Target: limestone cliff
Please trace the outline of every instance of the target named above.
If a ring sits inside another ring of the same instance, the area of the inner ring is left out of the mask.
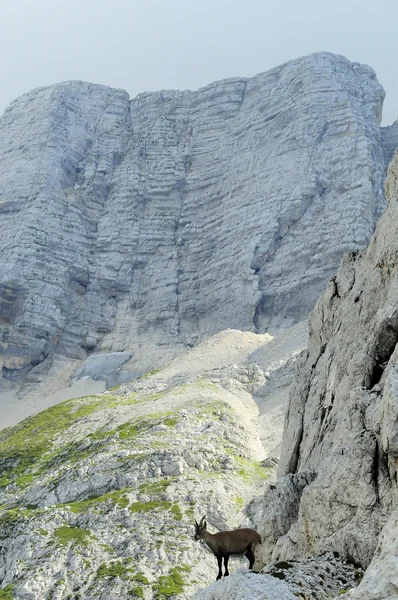
[[[70,82],[32,91],[13,102],[0,120],[0,338],[4,379],[15,381],[29,373],[34,379],[47,371],[56,355],[82,359],[94,351],[132,351],[134,371],[151,368],[216,331],[229,327],[259,331],[290,325],[307,316],[345,251],[366,245],[385,203],[382,189],[384,166],[379,126],[384,93],[371,68],[325,52],[297,59],[251,79],[238,78],[217,82],[195,92],[167,91],[141,94],[131,101],[125,91],[79,82]]]
[[[398,598],[396,538],[397,534],[398,395],[398,153],[389,168],[386,186],[388,206],[367,249],[345,255],[337,274],[330,282],[310,317],[309,347],[299,362],[286,419],[280,470],[281,479],[265,498],[266,513],[264,517],[265,536],[268,542],[263,550],[263,561],[303,557],[308,554],[317,555],[328,550],[336,551],[365,567],[371,563],[362,583],[350,597],[366,600]],[[283,493],[290,485],[296,495]]]

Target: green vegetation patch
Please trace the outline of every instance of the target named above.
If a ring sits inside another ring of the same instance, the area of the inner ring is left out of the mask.
[[[144,599],[144,592],[142,586],[135,586],[135,587],[131,589],[128,591],[128,595],[136,598],[143,599]]]
[[[32,484],[34,478],[33,474],[27,474],[16,478],[15,483],[16,483],[18,487],[23,488],[28,486]]]
[[[244,498],[239,496],[235,496],[235,501],[237,506],[239,510],[243,510],[242,509],[244,505]]]
[[[0,527],[3,526],[12,526],[16,524],[21,518],[20,511],[17,509],[11,509],[3,512],[0,516]]]
[[[161,369],[154,369],[138,377],[137,379],[145,379],[150,377],[160,372]]]
[[[15,525],[20,521],[26,518],[30,518],[44,513],[44,509],[15,508],[13,508],[4,511],[0,516],[0,526],[11,526]]]
[[[75,527],[64,526],[57,529],[53,532],[58,541],[61,545],[65,546],[72,542],[78,544],[83,545],[87,544],[88,538],[92,538],[92,534],[86,529]]]
[[[219,400],[213,400],[210,402],[199,403],[195,405],[195,411],[194,416],[202,425],[210,421],[214,422],[220,421],[223,423],[235,424],[237,426],[239,425],[236,419],[234,419],[229,406],[226,402]],[[209,434],[205,434],[206,439]]]
[[[110,436],[110,434],[105,432],[99,432],[96,434],[91,434],[88,436],[93,443],[88,447],[82,448],[83,442],[85,446],[85,440],[74,441],[64,445],[59,450],[47,454],[43,459],[42,463],[36,473],[39,474],[44,472],[48,472],[55,467],[62,466],[66,463],[73,464],[81,461],[88,457],[93,455],[103,449],[107,444],[107,440]],[[98,443],[100,441],[103,443]]]
[[[160,576],[155,584],[153,584],[153,590],[155,593],[155,598],[158,599],[168,598],[175,595],[182,593],[187,583],[182,577],[182,573],[190,573],[191,567],[187,565],[183,565],[182,567],[176,567],[169,569],[169,576]]]
[[[115,554],[115,551],[113,547],[108,544],[104,543],[100,543],[102,544],[99,544],[105,551],[111,554]]]
[[[145,433],[153,427],[162,423],[170,427],[174,426],[178,419],[170,412],[162,413],[152,414],[148,417],[143,417],[133,421],[129,421],[118,426],[114,431],[109,433],[117,434],[120,440],[125,441],[132,440]]]
[[[171,480],[162,479],[158,480],[152,481],[147,481],[140,486],[139,491],[146,494],[151,495],[159,495],[165,492],[169,486],[172,482]]]
[[[140,432],[141,432],[143,428],[139,428],[137,423],[128,422],[118,426],[116,430],[121,440],[126,440],[137,437]]]
[[[51,450],[53,441],[56,435],[66,430],[77,421],[108,405],[109,398],[89,397],[73,400],[69,400],[51,407],[40,413],[25,420],[16,426],[5,431],[0,437],[0,466],[3,472],[0,483],[2,485],[9,483],[11,479],[17,478],[17,484],[23,487],[33,482],[33,475],[25,473],[27,469],[42,462],[46,463],[50,457],[46,456]]]
[[[61,508],[68,507],[74,513],[84,513],[91,509],[96,508],[100,504],[110,500],[121,508],[126,508],[129,504],[129,500],[126,494],[130,490],[126,487],[125,489],[117,490],[103,494],[103,495],[91,497],[85,500],[61,504],[57,506]]]
[[[98,579],[111,577],[112,578],[119,578],[126,579],[129,575],[131,571],[131,567],[127,566],[131,563],[132,559],[127,558],[127,559],[112,562],[108,564],[102,563],[98,568],[96,576]]]
[[[230,447],[225,447],[224,450],[233,457],[238,468],[237,473],[243,478],[248,481],[255,479],[260,480],[265,480],[269,478],[271,473],[271,469],[264,468],[260,462],[240,456],[234,454]]]
[[[0,489],[5,487],[11,483],[12,479],[7,475],[5,473],[0,476]]]
[[[154,510],[160,509],[164,510],[168,510],[172,507],[172,503],[168,501],[157,501],[153,501],[145,502],[133,502],[129,508],[132,513],[141,512],[148,512]]]
[[[137,572],[132,578],[132,580],[138,583],[141,583],[145,585],[149,585],[149,581],[142,572]]]
[[[174,503],[171,508],[170,510],[176,520],[181,521],[182,519],[182,513],[178,503]]]
[[[195,502],[190,501],[188,504],[187,508],[185,509],[185,513],[188,518],[193,518],[195,513]]]
[[[8,584],[5,588],[1,589],[0,590],[0,600],[13,600],[14,597],[12,593],[13,586],[12,584]]]

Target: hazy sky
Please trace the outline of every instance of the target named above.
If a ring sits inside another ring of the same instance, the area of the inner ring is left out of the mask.
[[[1,61],[0,114],[11,100],[32,88],[72,79],[79,79],[126,89],[132,97],[141,92],[166,88],[195,89],[218,79],[234,76],[252,76],[293,58],[317,51],[327,51],[343,54],[352,61],[367,63],[373,67],[386,91],[383,124],[390,124],[398,116],[398,2],[394,0],[118,0],[0,0],[0,50]]]

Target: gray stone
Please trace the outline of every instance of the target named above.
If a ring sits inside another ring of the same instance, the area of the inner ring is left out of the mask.
[[[383,529],[373,558],[359,586],[349,594],[348,598],[355,600],[395,600],[398,596],[398,564],[397,545],[398,523],[398,512],[396,509],[390,517]]]
[[[94,380],[105,380],[110,388],[110,380],[117,378],[116,373],[120,366],[131,358],[131,352],[124,352],[116,352],[91,355],[86,359],[76,372],[71,380],[71,386],[82,378],[89,377]]]
[[[398,459],[398,368],[392,365],[385,380],[382,407],[381,435],[383,451],[395,461]]]

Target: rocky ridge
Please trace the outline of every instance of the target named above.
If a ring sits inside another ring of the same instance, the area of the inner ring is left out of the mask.
[[[193,540],[193,519],[206,514],[211,527],[223,529],[250,523],[262,507],[251,500],[275,479],[276,458],[265,467],[263,460],[274,448],[274,437],[268,444],[260,441],[257,398],[263,398],[262,412],[268,377],[253,360],[258,350],[276,342],[269,336],[229,330],[215,335],[162,369],[112,390],[58,404],[0,433],[0,592],[18,600],[97,598],[189,598],[198,585],[214,580],[215,560],[208,550]],[[291,342],[280,340],[278,358],[281,370],[303,343],[296,326]],[[268,397],[270,410],[278,404],[270,390]],[[268,364],[268,372],[275,372],[275,365]],[[266,358],[262,353],[262,365],[267,368]]]
[[[368,242],[383,207],[384,162],[379,127],[384,93],[371,68],[325,52],[288,62],[252,79],[238,78],[217,82],[195,92],[166,91],[141,94],[131,101],[125,91],[79,82],[70,82],[30,92],[13,102],[0,120],[0,335],[3,388],[16,380],[41,381],[58,359],[83,360],[93,352],[131,352],[130,370],[142,374],[217,331],[230,327],[261,332],[293,324],[306,316],[346,250],[360,248]]]
[[[280,389],[274,396],[272,379],[253,360],[260,357],[266,372],[275,375],[275,364],[266,362],[267,346],[284,371],[289,351],[294,357],[302,343],[300,328],[295,327],[289,341],[230,330],[216,335],[159,371],[99,395],[75,399],[57,405],[0,433],[0,567],[1,593],[6,599],[23,600],[97,598],[108,599],[141,598],[145,599],[190,598],[197,588],[214,580],[217,565],[211,552],[193,540],[193,519],[206,514],[211,527],[219,529],[254,524],[263,514],[261,489],[269,489],[274,480],[277,459],[262,461],[274,449],[272,444],[260,440],[259,407],[265,413],[265,397],[272,410],[280,399]],[[244,598],[292,599],[311,590],[312,597],[322,599],[325,591],[338,594],[348,586],[355,585],[362,572],[344,561],[332,555],[302,563],[280,563],[255,575],[249,572],[246,565],[236,569],[236,560],[232,560],[230,579],[196,592],[195,598]],[[239,364],[228,363],[231,356],[240,360]],[[268,381],[272,387],[266,395]]]
[[[193,518],[208,512],[210,524],[223,528],[239,525],[243,518],[242,509],[273,474],[259,464],[263,451],[255,426],[256,407],[248,390],[264,385],[265,378],[258,366],[235,366],[236,375],[220,380],[222,370],[189,376],[180,370],[171,376],[159,372],[103,394],[61,403],[0,434],[0,536],[1,540],[0,575],[2,590],[9,590],[11,598],[37,600],[45,598],[165,598],[171,595],[189,598],[198,581],[213,580],[214,558],[193,540]],[[254,349],[268,336],[242,335],[240,343]]]

